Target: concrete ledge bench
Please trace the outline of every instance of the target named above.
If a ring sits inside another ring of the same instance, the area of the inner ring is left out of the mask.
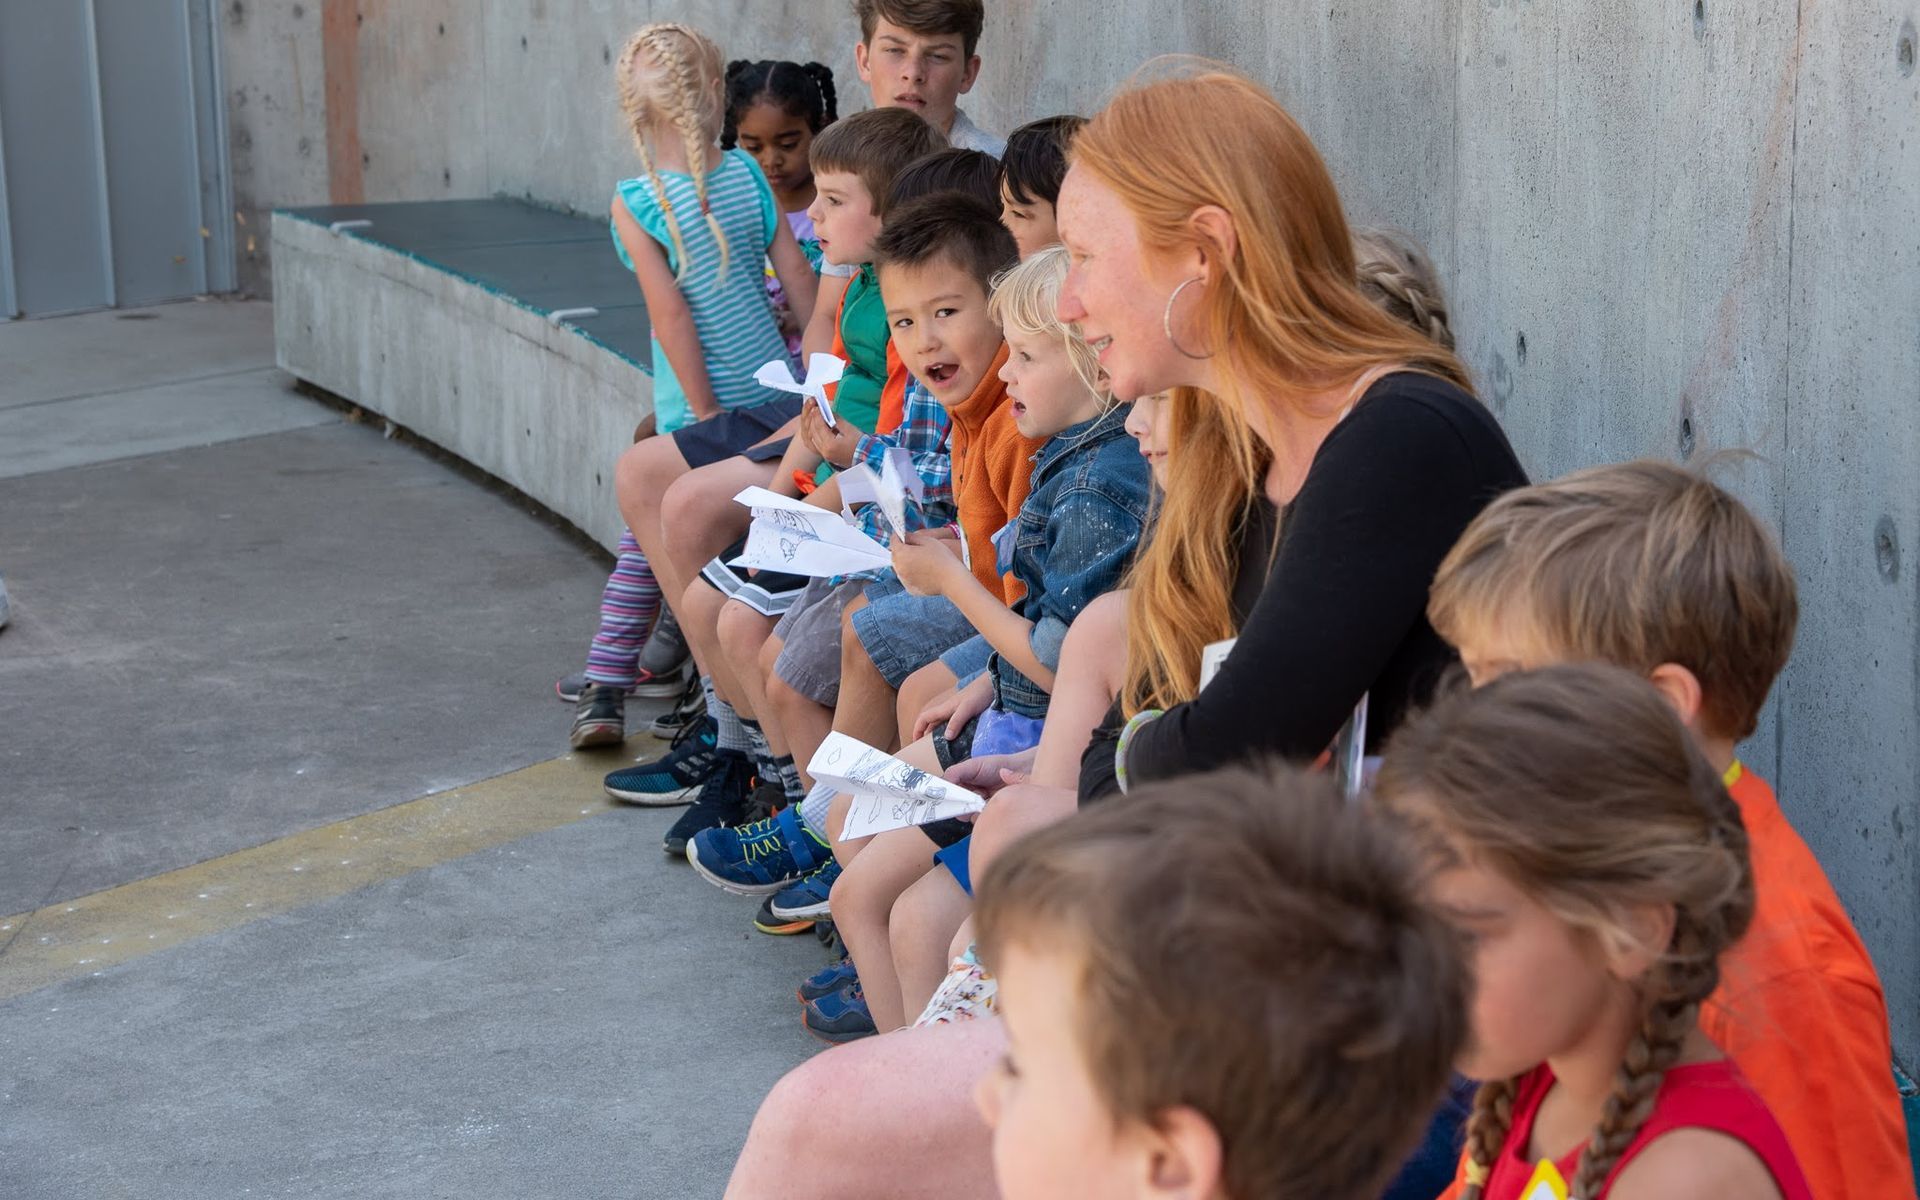
[[[612,550],[622,530],[613,488],[613,465],[651,405],[650,328],[638,286],[616,257],[605,221],[572,216],[505,199],[491,199],[277,209],[272,218],[276,357],[281,369],[393,421],[529,495]]]

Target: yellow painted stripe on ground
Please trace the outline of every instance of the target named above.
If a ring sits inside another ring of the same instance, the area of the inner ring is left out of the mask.
[[[616,807],[600,787],[603,774],[627,762],[626,755],[571,755],[298,834],[181,869],[0,920],[0,1001],[149,954],[567,824]]]

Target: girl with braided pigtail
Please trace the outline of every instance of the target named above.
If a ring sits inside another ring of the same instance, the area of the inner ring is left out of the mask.
[[[652,334],[652,427],[663,437],[638,437],[658,492],[687,469],[725,460],[768,438],[798,413],[798,400],[766,388],[753,377],[765,363],[792,359],[765,282],[769,262],[796,322],[804,327],[817,296],[817,276],[751,155],[717,147],[725,116],[721,55],[712,41],[687,25],[664,23],[642,27],[625,44],[615,70],[619,100],[644,174],[619,183],[610,207],[615,248],[640,285]],[[680,689],[680,676],[644,676],[638,658],[663,599],[641,540],[625,530],[583,676],[562,680],[557,691],[577,704],[570,742],[576,749],[619,744],[625,737],[625,699],[628,694],[673,695]]]
[[[815,272],[821,267],[822,255],[809,209],[817,197],[809,155],[814,136],[837,119],[836,89],[831,69],[817,62],[735,60],[726,67],[724,123],[719,143],[724,150],[738,148],[752,156],[766,178],[792,232]],[[802,326],[786,303],[784,293],[769,265],[767,285],[791,353],[797,357],[802,354]]]
[[[1810,1200],[1811,1193],[1782,1131],[1734,1064],[1700,1031],[1697,1014],[1719,980],[1719,957],[1744,935],[1755,906],[1747,836],[1727,789],[1661,695],[1644,680],[1614,667],[1581,664],[1511,675],[1448,699],[1402,727],[1389,745],[1374,797],[1377,809],[1413,832],[1427,853],[1429,899],[1473,944],[1473,1037],[1458,1069],[1482,1082],[1469,1123],[1462,1166],[1448,1200],[1687,1200],[1729,1196]]]

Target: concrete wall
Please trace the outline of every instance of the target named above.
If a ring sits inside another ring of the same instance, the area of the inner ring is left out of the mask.
[[[967,108],[990,128],[1061,110],[1093,111],[1110,88],[1151,55],[1179,50],[1223,57],[1271,84],[1319,140],[1358,219],[1396,223],[1424,238],[1448,275],[1464,350],[1531,469],[1544,478],[1587,463],[1641,455],[1693,457],[1736,446],[1764,456],[1726,477],[1781,529],[1800,575],[1805,615],[1797,653],[1747,758],[1779,783],[1788,808],[1824,861],[1878,958],[1905,1060],[1920,1056],[1920,491],[1920,96],[1913,0],[1367,0],[1344,4],[1001,0],[981,46],[987,65]],[[632,164],[611,97],[611,60],[629,29],[647,19],[685,19],[718,34],[730,56],[816,58],[836,68],[847,109],[865,106],[851,66],[852,18],[837,0],[693,0],[683,4],[558,0],[357,0],[355,113],[367,201],[503,192],[595,212]],[[227,25],[235,142],[251,139],[241,194],[253,203],[322,202],[308,168],[314,134],[311,19],[255,11]]]

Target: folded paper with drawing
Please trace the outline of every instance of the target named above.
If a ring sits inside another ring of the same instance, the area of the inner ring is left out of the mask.
[[[815,353],[809,357],[805,379],[796,381],[787,360],[776,359],[761,366],[754,375],[755,380],[768,388],[802,396],[810,400],[817,406],[829,429],[837,429],[837,421],[826,393],[826,387],[841,380],[846,365],[845,361],[829,353]]]
[[[848,525],[842,515],[757,487],[750,487],[735,496],[735,501],[750,508],[754,516],[743,551],[730,565],[816,577],[830,577],[855,574],[891,566],[890,550]]]
[[[852,796],[852,805],[839,837],[845,840],[982,811],[985,799],[940,777],[841,733],[832,731],[808,764],[808,774],[817,782],[825,782]]]

